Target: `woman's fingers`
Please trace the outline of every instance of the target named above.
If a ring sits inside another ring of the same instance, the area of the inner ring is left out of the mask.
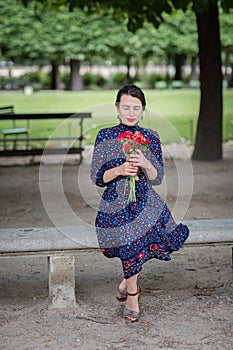
[[[142,166],[144,158],[143,160],[143,156],[139,155],[131,155],[129,159],[129,161],[133,164],[135,165],[133,166]]]
[[[136,153],[130,155],[129,160],[132,164],[136,167],[146,168],[147,167],[149,162],[147,158],[144,155],[141,150],[140,151],[139,149],[135,151],[138,153],[134,154]]]
[[[129,163],[128,162],[127,171],[131,174],[136,174],[138,170],[138,167],[135,167],[133,164]]]
[[[122,171],[123,169],[122,174],[124,176],[135,176],[137,174],[138,168],[138,167],[133,165],[133,164],[129,162],[124,162],[126,163],[122,164]]]

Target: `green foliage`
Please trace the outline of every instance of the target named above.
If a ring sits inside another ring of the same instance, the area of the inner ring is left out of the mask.
[[[18,77],[11,76],[7,77],[0,76],[0,84],[2,89],[9,90],[23,89],[26,85],[31,85],[34,89],[35,90],[48,89],[50,86],[50,77],[49,73],[44,72],[41,70],[36,70],[38,71],[33,71],[22,75]]]
[[[229,33],[233,33],[233,10],[229,10],[229,12],[228,13],[224,13],[222,10],[220,13],[220,18],[219,16],[220,23],[221,32],[220,30],[221,41],[221,44],[222,50],[226,52],[227,51],[233,53],[233,44],[232,35]]]
[[[210,4],[220,3],[225,12],[232,8],[233,8],[233,4],[232,0],[177,0],[147,0],[134,2],[121,0],[101,0],[103,1],[95,0],[88,1],[80,0],[55,0],[51,1],[41,0],[21,0],[22,3],[29,5],[33,2],[35,7],[43,10],[52,9],[54,10],[68,8],[72,11],[78,7],[90,14],[102,13],[108,11],[111,9],[113,17],[118,21],[124,17],[127,21],[127,25],[130,31],[136,32],[136,30],[142,27],[145,22],[151,22],[156,29],[162,23],[164,14],[172,14],[176,8],[185,11],[192,5],[193,10],[202,13],[207,10]]]
[[[106,83],[106,79],[102,76],[100,74],[96,74],[86,73],[83,76],[83,81],[84,87],[89,88],[94,86],[103,87]]]
[[[148,75],[147,80],[150,88],[155,88],[156,83],[160,81],[165,81],[167,84],[170,83],[171,80],[172,79],[167,76],[162,74],[154,74],[156,73]]]
[[[126,82],[126,78],[127,78],[125,73],[118,73],[116,74],[111,76],[111,81],[113,82],[114,86],[121,86],[125,84]]]
[[[127,78],[127,77],[126,73],[120,72],[122,73],[119,73],[111,75],[109,79],[111,83],[111,87],[114,88],[118,88],[124,85],[125,84],[136,84],[137,81],[138,86],[141,82],[141,81],[140,77],[136,74],[135,76]]]
[[[119,1],[101,1],[101,6],[95,1],[89,1],[84,7],[84,2],[62,0],[44,1],[26,1],[27,7],[22,6],[19,0],[0,2],[1,28],[0,55],[2,60],[12,60],[16,63],[23,64],[31,63],[48,64],[52,62],[58,65],[63,64],[67,58],[76,59],[81,62],[98,63],[104,63],[106,59],[110,60],[116,65],[127,64],[139,67],[145,65],[150,59],[155,63],[173,63],[176,54],[185,54],[189,63],[191,56],[196,56],[198,52],[197,43],[197,35],[195,17],[190,8],[190,1],[181,0],[177,1],[144,1],[135,3]],[[233,29],[233,16],[231,10],[228,14],[220,13],[222,49],[228,63],[232,63],[232,40],[229,34]],[[127,30],[127,15],[132,18],[132,22],[139,18],[139,22],[148,15],[147,20],[133,33]],[[113,80],[109,79],[108,86],[119,86],[126,80],[121,76],[116,83],[113,76]],[[208,5],[210,1],[196,1],[197,8],[201,9],[203,4]],[[104,81],[92,82],[92,86],[103,86]],[[161,22],[158,31],[154,26],[154,21]],[[69,77],[65,77],[65,87],[69,86]],[[140,81],[139,77],[130,77],[131,81]],[[73,8],[71,13],[66,3],[71,3]],[[87,6],[91,12],[87,15]],[[114,4],[116,9],[110,7]],[[80,10],[81,6],[85,11]]]
[[[85,73],[83,76],[83,83],[85,87],[90,87],[90,86],[92,83],[92,74],[90,73]]]
[[[34,85],[40,86],[44,89],[48,89],[50,86],[50,73],[43,72],[42,70],[36,70],[38,71],[31,72],[21,76],[19,79],[23,85],[29,85],[36,86]]]
[[[66,90],[69,90],[70,88],[70,73],[66,72],[61,72],[60,75],[61,82],[64,86],[65,91]]]
[[[0,76],[0,89],[5,90],[11,90],[20,88],[20,86],[19,86],[17,78],[10,76],[6,77],[4,76]]]
[[[154,86],[156,89],[163,90],[168,88],[168,86],[167,82],[163,80],[160,80],[156,82]]]

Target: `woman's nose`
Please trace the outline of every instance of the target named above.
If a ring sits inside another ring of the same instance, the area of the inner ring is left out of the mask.
[[[129,111],[129,115],[132,116],[136,115],[135,114],[134,108],[132,106]]]

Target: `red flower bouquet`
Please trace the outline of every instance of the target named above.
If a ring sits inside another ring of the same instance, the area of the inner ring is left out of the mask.
[[[118,136],[118,141],[122,143],[122,149],[124,154],[126,158],[126,160],[128,160],[130,155],[133,154],[137,154],[136,150],[139,149],[143,151],[148,149],[149,141],[140,131],[136,131],[134,134],[130,131],[126,131],[124,132]],[[139,180],[139,179],[138,175],[134,176],[130,176],[126,178],[124,193],[125,195],[128,180],[129,180],[130,186],[129,194],[128,199],[128,203],[131,202],[135,202],[136,200],[135,181]]]

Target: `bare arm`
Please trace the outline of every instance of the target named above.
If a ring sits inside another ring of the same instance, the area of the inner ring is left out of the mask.
[[[135,176],[137,175],[138,167],[131,164],[131,163],[127,161],[121,165],[117,167],[112,168],[104,172],[103,179],[104,183],[107,183],[113,180],[119,176]]]

